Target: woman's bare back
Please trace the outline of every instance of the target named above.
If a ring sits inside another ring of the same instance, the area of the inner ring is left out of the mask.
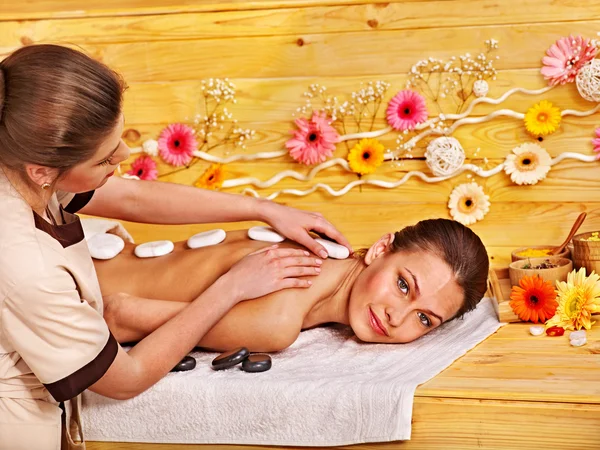
[[[140,259],[134,255],[134,245],[128,245],[116,258],[105,261],[94,261],[103,296],[122,292],[138,298],[129,310],[127,322],[148,334],[165,321],[178,309],[167,302],[178,302],[179,310],[196,298],[243,257],[255,251],[272,245],[271,243],[249,240],[246,230],[227,232],[226,240],[217,245],[198,249],[188,249],[185,242],[176,243],[173,253],[161,257]],[[276,351],[287,347],[296,339],[303,326],[305,318],[313,306],[323,295],[326,290],[326,283],[319,282],[320,277],[311,277],[315,281],[310,289],[285,289],[260,298],[239,303],[211,329],[199,343],[200,347],[222,351],[241,346],[247,347],[252,351]],[[278,245],[285,247],[300,248],[297,244],[287,241]],[[322,269],[335,263],[327,260]],[[161,314],[165,314],[165,320],[156,320]],[[138,339],[144,336],[135,334]]]
[[[141,259],[134,255],[135,245],[127,244],[124,250],[114,259],[103,261],[95,260],[94,262],[103,295],[108,295],[118,292],[122,292],[144,298],[188,302],[192,301],[244,256],[272,244],[250,240],[247,236],[246,230],[228,232],[225,240],[218,245],[196,249],[188,249],[185,242],[177,242],[173,252],[165,256]],[[280,245],[292,247],[292,243],[283,243]]]

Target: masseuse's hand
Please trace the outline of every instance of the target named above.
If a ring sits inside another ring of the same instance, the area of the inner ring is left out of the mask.
[[[327,253],[324,247],[315,241],[308,232],[315,231],[325,235],[342,245],[348,248],[352,254],[352,249],[347,239],[328,221],[319,213],[304,211],[271,202],[263,204],[263,213],[264,221],[268,223],[281,234],[290,239],[302,245],[323,258],[327,258]]]
[[[235,264],[223,277],[227,279],[227,285],[233,290],[236,301],[248,300],[267,295],[273,292],[288,288],[309,288],[313,283],[306,279],[302,279],[298,277],[314,276],[319,274],[322,261],[314,256],[310,256],[309,252],[299,249],[283,248],[273,245],[248,255]]]

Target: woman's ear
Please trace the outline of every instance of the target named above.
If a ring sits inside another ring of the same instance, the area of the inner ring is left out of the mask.
[[[365,264],[369,265],[377,258],[383,255],[388,251],[390,246],[394,239],[394,233],[388,233],[380,238],[377,242],[370,247],[365,256],[364,260]]]
[[[56,179],[57,174],[57,170],[52,168],[35,164],[27,164],[25,168],[27,175],[35,184],[41,187],[44,183],[52,184]]]

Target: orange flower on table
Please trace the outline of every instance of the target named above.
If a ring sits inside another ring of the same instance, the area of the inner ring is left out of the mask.
[[[515,314],[523,321],[530,321],[534,323],[544,323],[555,314],[558,304],[556,300],[557,294],[552,284],[537,275],[523,277],[520,281],[518,286],[513,286],[510,297],[510,305]]]
[[[226,173],[224,166],[220,164],[212,164],[201,176],[194,184],[195,187],[206,189],[214,190],[219,189],[222,185],[225,179]]]

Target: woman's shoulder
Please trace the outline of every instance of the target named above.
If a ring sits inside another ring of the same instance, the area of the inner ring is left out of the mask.
[[[307,310],[306,297],[301,298],[297,289],[290,289],[277,292],[258,299],[245,301],[238,304],[219,322],[205,336],[200,343],[201,347],[217,350],[228,350],[238,347],[247,347],[250,351],[273,352],[282,350],[290,346],[297,338],[301,330],[303,320]]]

